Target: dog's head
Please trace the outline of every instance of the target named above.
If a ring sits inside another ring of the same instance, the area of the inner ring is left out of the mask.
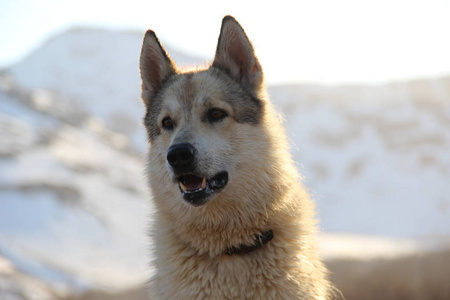
[[[154,32],[148,31],[145,36],[140,59],[140,67],[143,91],[142,97],[146,106],[145,123],[153,153],[160,161],[164,161],[165,172],[159,176],[168,176],[171,180],[172,189],[179,189],[183,199],[195,206],[203,205],[231,186],[233,180],[240,180],[235,172],[237,168],[247,168],[248,161],[258,162],[257,154],[261,143],[255,142],[254,135],[263,116],[265,102],[260,99],[263,92],[263,73],[251,43],[242,28],[234,18],[228,16],[224,18],[214,60],[211,66],[205,69],[185,71],[179,70],[161,45]]]

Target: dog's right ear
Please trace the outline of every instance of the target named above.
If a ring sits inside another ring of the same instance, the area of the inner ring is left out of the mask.
[[[153,31],[148,30],[145,35],[141,52],[140,61],[140,70],[142,81],[142,97],[146,106],[148,106],[149,102],[160,89],[167,78],[176,73],[176,65],[164,49]]]

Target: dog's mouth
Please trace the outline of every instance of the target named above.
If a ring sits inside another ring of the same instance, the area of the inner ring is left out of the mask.
[[[192,174],[186,174],[182,175],[177,178],[178,184],[184,200],[191,204],[195,206],[200,206],[208,202],[208,198],[212,195],[216,193],[225,187],[228,182],[228,172],[224,171],[217,174],[209,179]]]

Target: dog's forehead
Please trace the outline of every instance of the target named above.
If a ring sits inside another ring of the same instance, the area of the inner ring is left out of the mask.
[[[200,104],[200,105],[204,104],[206,100],[210,99],[217,100],[221,100],[226,98],[227,90],[226,83],[214,77],[209,75],[207,71],[201,71],[201,72],[182,74],[177,76],[176,80],[172,83],[170,88],[166,92],[164,97],[168,106],[172,106],[174,108],[179,105],[188,106],[196,105]],[[178,102],[178,104],[174,104],[174,102]]]

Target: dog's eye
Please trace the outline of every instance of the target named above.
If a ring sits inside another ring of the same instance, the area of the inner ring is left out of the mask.
[[[208,110],[208,119],[210,122],[214,122],[219,121],[223,119],[229,115],[224,111],[220,109],[215,108]]]
[[[173,129],[173,122],[171,118],[169,117],[165,117],[162,121],[162,126],[164,129],[168,129],[169,130]]]

